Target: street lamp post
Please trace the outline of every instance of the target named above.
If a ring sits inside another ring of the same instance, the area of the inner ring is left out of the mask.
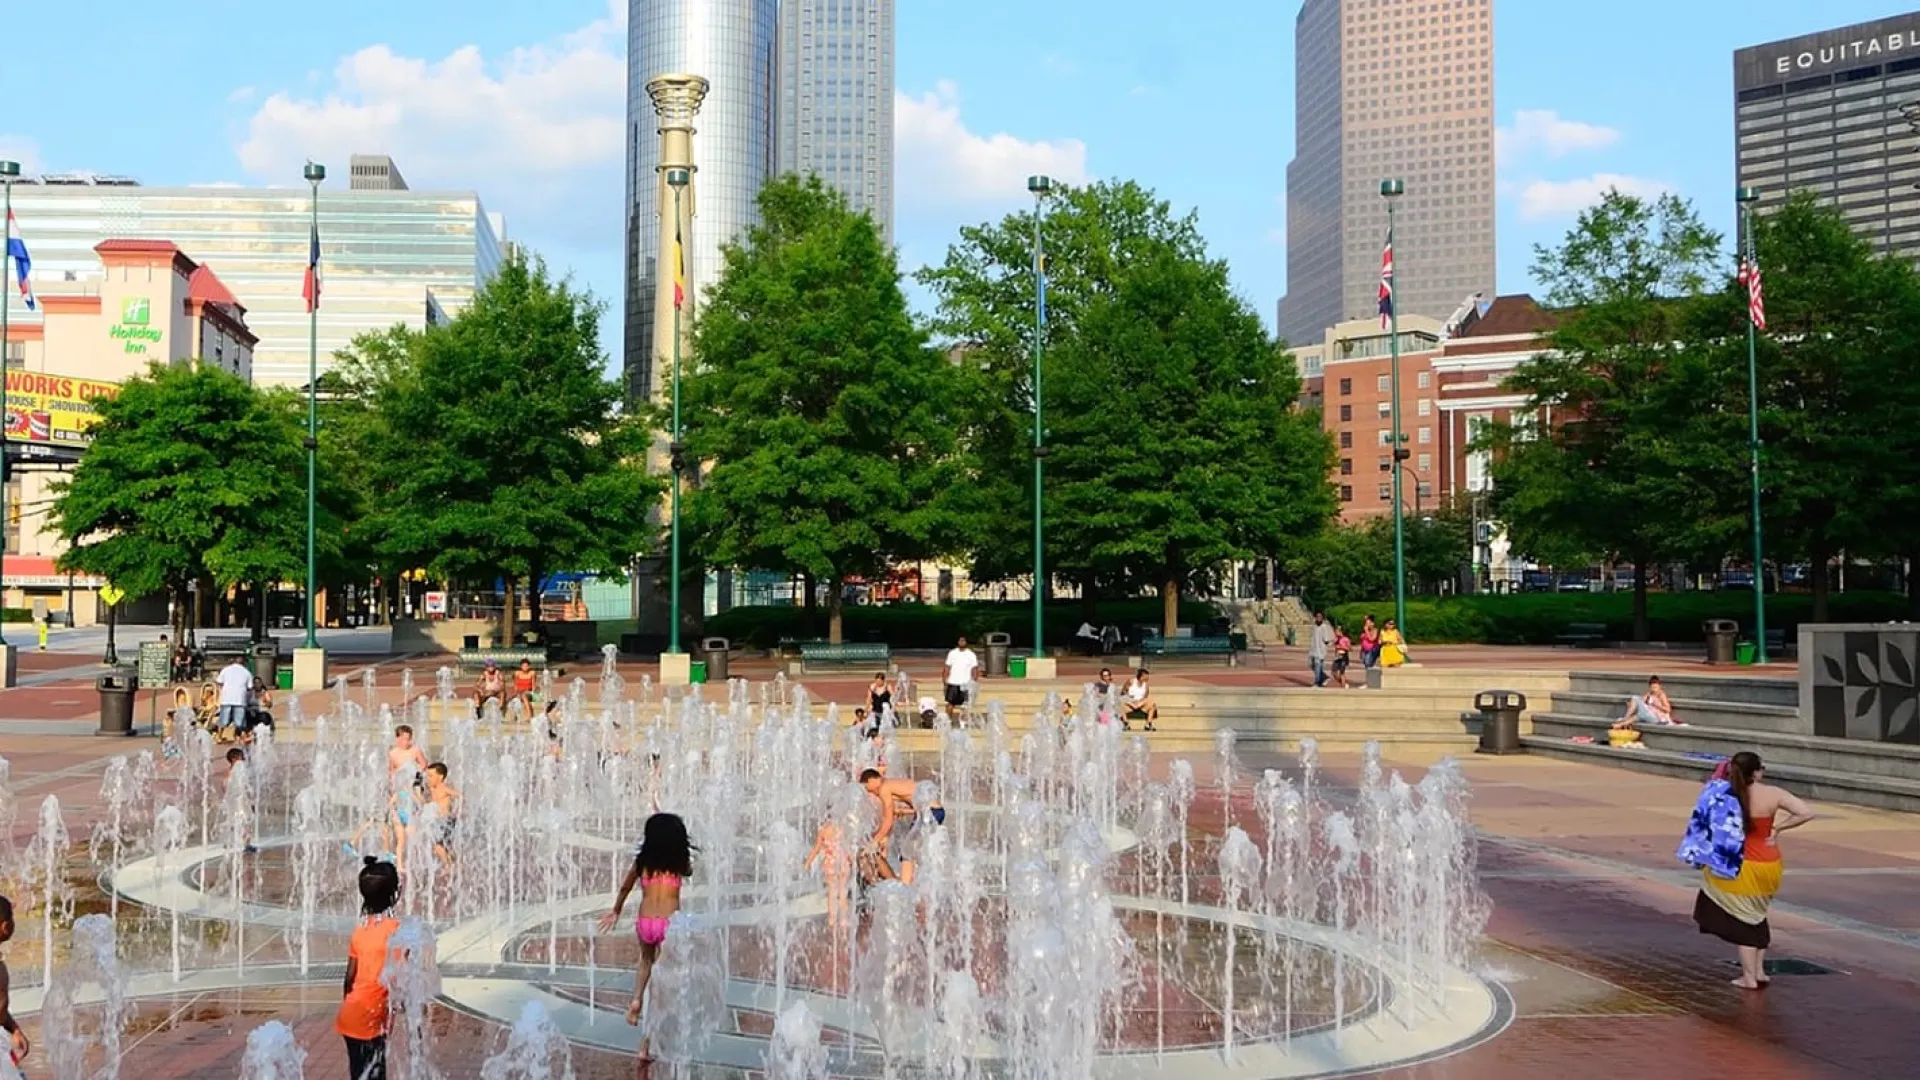
[[[681,654],[681,519],[680,508],[682,480],[685,466],[681,424],[682,306],[677,301],[674,307],[673,345],[671,379],[670,469],[672,474],[670,501],[670,620],[668,654]],[[682,197],[690,178],[688,169],[667,169],[666,180],[673,193],[676,258],[684,260],[684,239],[679,228],[682,212]]]
[[[1389,179],[1380,182],[1380,195],[1386,200],[1389,229],[1387,246],[1390,260],[1383,269],[1384,283],[1390,290],[1386,298],[1390,335],[1390,411],[1392,459],[1392,510],[1394,533],[1395,624],[1403,636],[1409,632],[1406,621],[1404,517],[1402,489],[1401,464],[1408,457],[1401,425],[1400,392],[1400,347],[1397,316],[1398,308],[1397,254],[1392,252],[1394,232],[1394,201],[1405,193],[1404,181]]]
[[[1043,174],[1028,177],[1027,188],[1035,199],[1033,242],[1033,271],[1036,291],[1035,332],[1033,347],[1033,499],[1033,656],[1037,658],[1044,656],[1044,604],[1047,591],[1044,567],[1043,529],[1043,474],[1047,448],[1044,441],[1043,408],[1043,365],[1046,322],[1046,275],[1042,228],[1046,200],[1052,189],[1051,179]]]
[[[6,438],[5,425],[7,393],[4,372],[11,365],[10,354],[9,321],[10,292],[14,285],[14,273],[9,265],[11,254],[11,188],[21,171],[19,163],[0,159],[0,201],[4,201],[4,211],[0,216],[0,248],[0,596],[4,595],[5,511],[5,488],[10,475],[10,464],[6,460]],[[12,685],[10,663],[4,677],[0,677],[0,683]],[[0,632],[0,650],[5,648],[4,634]]]
[[[1755,642],[1758,662],[1763,665],[1769,661],[1766,638],[1763,550],[1762,535],[1760,436],[1758,416],[1757,328],[1750,302],[1747,321],[1747,363],[1749,383],[1749,437],[1754,600],[1755,610]],[[1757,252],[1754,246],[1752,221],[1759,195],[1755,188],[1741,187],[1736,190],[1736,199],[1740,207],[1744,236],[1744,260],[1747,273],[1758,273]],[[1825,573],[1825,567],[1818,567],[1815,572]]]
[[[306,629],[304,648],[311,650],[318,648],[316,607],[317,593],[316,523],[317,484],[317,342],[318,280],[309,282],[309,336],[308,429],[305,445],[307,456],[306,559],[305,619]],[[326,166],[309,161],[303,168],[303,177],[310,185],[310,241],[318,247],[318,190],[326,175]],[[308,273],[317,275],[317,254],[310,250]]]

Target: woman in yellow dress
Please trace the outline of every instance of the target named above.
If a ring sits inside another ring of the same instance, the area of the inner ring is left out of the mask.
[[[1387,619],[1384,624],[1380,634],[1380,664],[1384,667],[1395,667],[1404,665],[1407,660],[1404,639],[1397,627],[1395,620]]]

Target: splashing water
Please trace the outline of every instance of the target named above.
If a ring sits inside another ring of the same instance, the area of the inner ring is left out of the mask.
[[[480,1070],[480,1080],[572,1080],[575,1076],[569,1043],[538,1000],[524,1002],[519,1017],[507,1034],[505,1045],[485,1060]]]
[[[249,1033],[240,1070],[240,1080],[304,1080],[304,1069],[307,1053],[300,1045],[292,1029],[282,1021],[274,1020],[262,1024]]]

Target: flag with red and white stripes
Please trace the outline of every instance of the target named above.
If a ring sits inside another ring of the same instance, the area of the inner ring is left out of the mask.
[[[1382,328],[1388,327],[1394,312],[1393,279],[1393,236],[1390,228],[1382,256],[1381,278],[1378,293],[1378,309],[1381,319]]]
[[[1756,259],[1746,258],[1742,260],[1739,272],[1739,281],[1746,286],[1748,297],[1748,313],[1754,327],[1762,332],[1766,330],[1761,271]]]

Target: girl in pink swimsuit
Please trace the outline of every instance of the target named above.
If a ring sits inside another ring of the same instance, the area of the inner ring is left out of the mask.
[[[637,884],[642,890],[635,925],[639,948],[634,993],[625,1016],[629,1024],[639,1025],[648,983],[672,917],[679,909],[682,884],[691,873],[691,853],[697,849],[690,842],[683,819],[673,813],[653,813],[646,821],[633,863],[620,886],[611,911],[599,920],[599,929],[605,933],[617,925],[626,900]],[[648,1059],[646,1038],[639,1044],[642,1061]]]

